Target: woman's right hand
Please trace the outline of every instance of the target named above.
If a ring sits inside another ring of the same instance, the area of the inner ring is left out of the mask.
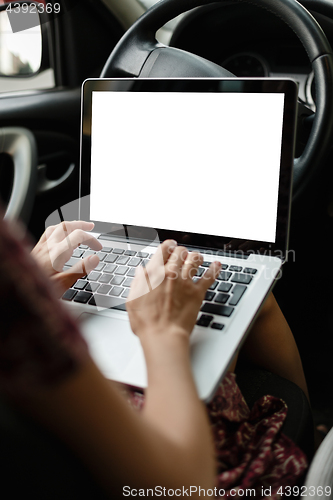
[[[203,260],[202,256],[195,252],[189,253],[186,248],[179,246],[172,240],[168,240],[161,244],[146,267],[141,266],[137,268],[135,278],[131,286],[130,293],[126,305],[133,332],[140,337],[152,334],[157,335],[162,335],[166,333],[184,334],[188,337],[194,327],[198,312],[207,290],[215,280],[221,269],[221,264],[217,262],[212,263],[203,276],[195,282],[192,279]]]

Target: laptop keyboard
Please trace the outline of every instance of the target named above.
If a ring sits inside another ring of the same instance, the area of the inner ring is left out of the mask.
[[[127,311],[125,302],[129,294],[131,284],[134,277],[136,268],[140,265],[146,265],[153,254],[118,248],[103,247],[97,254],[101,260],[98,266],[85,277],[78,280],[64,294],[62,299],[92,306]],[[215,282],[211,285],[207,292],[203,303],[200,309],[201,313],[197,321],[197,325],[223,331],[224,326],[223,319],[230,317],[244,295],[254,276],[258,270],[252,267],[244,267],[222,263],[221,271]],[[80,245],[66,264],[64,270],[68,269],[81,259],[95,253],[85,245]],[[198,281],[210,265],[210,262],[204,261],[193,279]]]

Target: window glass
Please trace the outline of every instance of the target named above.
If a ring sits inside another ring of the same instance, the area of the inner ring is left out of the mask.
[[[28,16],[32,19],[35,15],[36,21],[32,23],[32,27],[27,27],[27,29],[17,29],[14,24],[13,19],[5,10],[0,13],[0,93],[50,88],[55,87],[54,74],[53,69],[49,68],[40,71],[42,55],[42,36],[37,13],[29,13],[11,14],[15,16]],[[15,1],[5,3],[11,3],[15,9]],[[5,4],[3,0],[0,0],[0,5]]]

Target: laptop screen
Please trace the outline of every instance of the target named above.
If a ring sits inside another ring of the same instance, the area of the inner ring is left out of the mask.
[[[85,217],[96,222],[104,232],[112,232],[119,226],[142,228],[142,238],[147,234],[147,228],[157,229],[161,240],[169,237],[196,247],[236,250],[244,246],[243,242],[253,242],[252,248],[276,249],[286,247],[288,228],[289,201],[293,155],[294,121],[297,87],[292,81],[258,80],[200,80],[89,80],[84,83],[81,194],[90,194]]]

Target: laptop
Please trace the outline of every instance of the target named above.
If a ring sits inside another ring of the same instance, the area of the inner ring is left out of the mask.
[[[95,222],[94,234],[103,245],[99,266],[85,278],[78,281],[64,294],[63,299],[82,323],[82,331],[89,345],[92,356],[106,377],[143,390],[147,385],[146,365],[140,342],[131,330],[126,309],[126,301],[137,266],[146,266],[162,241],[171,238],[190,250],[203,253],[204,261],[194,280],[201,279],[211,262],[219,259],[222,264],[221,274],[207,292],[190,339],[190,350],[192,369],[199,396],[206,402],[210,401],[233,358],[245,339],[263,303],[281,274],[281,267],[287,257],[297,97],[297,85],[292,80],[196,78],[189,79],[91,79],[84,82],[82,89],[82,113],[79,218]],[[86,245],[80,245],[68,262],[66,268],[92,252]],[[62,217],[67,220],[69,205],[62,208]]]

